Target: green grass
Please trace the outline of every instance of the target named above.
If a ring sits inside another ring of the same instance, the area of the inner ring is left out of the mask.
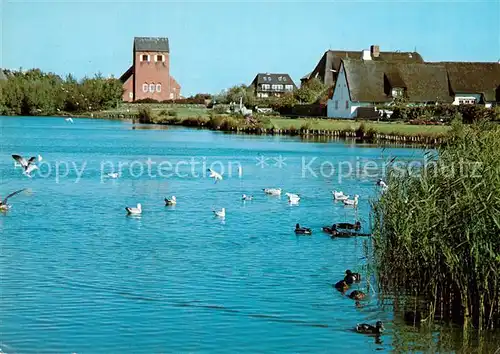
[[[143,106],[149,107],[153,113],[153,114],[158,115],[163,111],[173,111],[177,112],[177,117],[182,118],[203,116],[201,117],[209,117],[209,110],[206,108],[198,106],[185,106],[166,104],[153,104],[149,103],[143,104],[134,104],[122,103],[118,108],[109,110],[102,111],[101,113],[114,114],[134,114],[138,113],[140,107]]]
[[[293,127],[298,128],[307,125],[309,129],[330,130],[354,130],[358,129],[362,122],[347,120],[323,119],[299,118],[295,119],[279,118],[271,118],[271,126],[280,129],[289,129]],[[383,134],[391,134],[411,136],[420,135],[436,135],[436,136],[445,134],[450,130],[450,126],[435,125],[437,126],[414,125],[399,123],[375,122],[364,122],[366,129],[373,129],[375,132]]]

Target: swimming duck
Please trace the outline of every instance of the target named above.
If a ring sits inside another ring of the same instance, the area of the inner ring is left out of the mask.
[[[357,324],[355,329],[358,333],[369,334],[374,334],[378,335],[382,333],[385,328],[384,327],[382,322],[381,321],[377,321],[375,325],[375,326],[368,324],[363,323],[361,324]]]
[[[7,204],[8,199],[13,196],[26,190],[27,189],[22,189],[17,191],[16,191],[7,195],[4,199],[0,201],[0,212],[5,212],[9,210],[11,205]]]
[[[301,227],[297,222],[295,229],[295,233],[297,234],[310,235],[312,234],[312,230],[309,228]]]
[[[360,230],[361,228],[361,223],[358,221],[357,220],[354,224],[350,223],[339,223],[335,224],[337,228],[344,229],[349,229]]]
[[[385,191],[388,187],[388,185],[381,179],[379,179],[376,184],[380,187],[381,187],[381,189]]]
[[[353,290],[348,296],[349,298],[357,301],[365,299],[366,295],[366,294],[361,291],[357,290]]]
[[[336,289],[342,292],[344,292],[348,290],[349,289],[349,285],[343,280],[337,282],[334,286]]]
[[[176,197],[174,196],[172,196],[171,199],[166,198],[164,199],[166,207],[167,206],[171,206],[176,205]]]
[[[248,195],[244,194],[242,196],[242,200],[245,201],[249,201],[253,200],[253,196]]]
[[[345,280],[347,284],[358,283],[361,281],[361,275],[358,273],[354,273],[350,270],[348,268],[345,272],[345,276],[344,280]]]
[[[125,208],[128,214],[131,215],[138,215],[142,214],[142,207],[140,203],[138,203],[136,207],[127,207]]]

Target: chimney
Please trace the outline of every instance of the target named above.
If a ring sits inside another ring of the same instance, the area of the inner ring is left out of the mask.
[[[372,60],[370,53],[370,51],[368,50],[363,50],[362,53],[362,60]]]
[[[371,45],[370,50],[371,54],[373,58],[378,58],[380,54],[380,49],[379,45]]]

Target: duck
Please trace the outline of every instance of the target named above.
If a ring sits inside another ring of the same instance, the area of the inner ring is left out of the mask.
[[[366,295],[364,292],[357,290],[353,290],[348,296],[349,298],[357,301],[365,299]]]
[[[343,280],[337,282],[334,286],[336,289],[342,292],[344,292],[348,290],[349,289],[349,285]]]
[[[282,189],[280,188],[265,188],[264,190],[263,188],[264,193],[271,195],[273,195],[277,196],[281,195]]]
[[[27,189],[21,189],[7,195],[4,199],[0,201],[0,212],[7,212],[11,207],[7,202],[9,198],[26,190]]]
[[[339,223],[335,224],[336,226],[336,228],[344,229],[348,229],[359,230],[361,229],[361,223],[358,221],[357,220],[354,224],[350,223]]]
[[[136,207],[126,207],[125,209],[129,215],[138,215],[142,214],[142,207],[140,203],[138,203]]]
[[[386,190],[388,187],[388,186],[385,181],[384,181],[381,179],[379,179],[376,184],[378,184],[376,185],[382,188],[382,190]]]
[[[222,208],[222,209],[218,211],[214,210],[213,212],[215,216],[221,218],[225,218],[226,212],[225,213],[225,208]]]
[[[377,321],[375,325],[375,326],[368,324],[364,323],[360,324],[357,324],[355,329],[357,333],[369,334],[373,334],[380,335],[383,331],[385,329],[383,325],[382,321]]]
[[[341,201],[345,200],[349,198],[349,196],[344,194],[342,191],[338,191],[334,190],[335,191],[332,191],[333,196],[335,200],[337,200]]]
[[[356,195],[355,194],[354,199],[347,199],[343,200],[344,205],[347,206],[352,206],[356,207],[358,205],[358,201],[359,197],[360,196]]]
[[[290,193],[285,193],[285,194],[288,198],[290,200],[300,200],[300,196],[298,194]]]
[[[177,201],[176,203],[176,197],[174,196],[173,195],[170,199],[166,198],[164,199],[166,207],[167,206],[171,206],[176,205]]]
[[[358,273],[354,273],[349,269],[348,268],[345,272],[345,276],[344,280],[345,280],[347,284],[358,283],[361,281],[361,275]]]
[[[223,179],[222,175],[209,168],[208,171],[210,173],[209,177],[214,179],[214,183],[218,183],[217,182],[222,180]]]
[[[117,179],[119,177],[119,173],[115,172],[111,173],[106,174],[106,177],[113,179]]]
[[[242,201],[251,201],[253,200],[253,196],[244,194],[242,196]]]
[[[302,227],[297,223],[295,227],[295,233],[297,234],[310,235],[312,234],[312,230],[310,228]]]

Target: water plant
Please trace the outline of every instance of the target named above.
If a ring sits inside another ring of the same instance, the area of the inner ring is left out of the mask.
[[[424,299],[430,306],[429,315],[462,324],[464,328],[490,329],[500,328],[500,127],[482,124],[468,127],[455,123],[446,143],[439,147],[436,153],[426,153],[428,164],[417,171],[399,168],[395,160],[389,167],[387,182],[389,187],[373,204],[374,261],[376,265],[379,287],[382,294],[398,297],[409,295]]]

